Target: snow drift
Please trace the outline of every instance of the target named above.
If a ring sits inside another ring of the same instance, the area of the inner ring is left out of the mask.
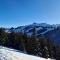
[[[52,59],[47,59],[34,56],[29,55],[22,53],[21,53],[16,50],[4,47],[0,46],[0,60],[54,60]]]

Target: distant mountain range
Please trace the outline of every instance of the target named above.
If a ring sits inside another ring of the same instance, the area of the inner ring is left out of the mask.
[[[43,35],[54,41],[55,43],[60,44],[60,24],[53,25],[55,24],[52,25],[44,23],[39,23],[41,24],[37,23],[33,23],[33,24],[22,26],[20,26],[16,28],[5,28],[5,31],[8,32],[12,32],[12,31],[16,32],[20,32],[24,33],[24,31],[27,35],[31,36],[33,28],[36,28],[36,36],[39,37],[42,35]]]

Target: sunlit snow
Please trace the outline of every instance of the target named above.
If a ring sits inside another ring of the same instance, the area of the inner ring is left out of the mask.
[[[52,59],[47,59],[38,57],[25,54],[21,53],[16,50],[4,47],[0,46],[0,60],[54,60]]]

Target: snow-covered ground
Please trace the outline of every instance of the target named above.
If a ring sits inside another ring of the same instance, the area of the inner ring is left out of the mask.
[[[54,60],[52,59],[47,59],[38,57],[25,54],[21,53],[16,50],[4,47],[0,46],[0,60]]]

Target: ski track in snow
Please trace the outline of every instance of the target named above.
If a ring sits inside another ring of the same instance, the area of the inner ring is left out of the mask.
[[[54,60],[52,59],[47,59],[34,56],[25,54],[23,53],[21,53],[16,50],[4,47],[0,46],[0,60]]]

